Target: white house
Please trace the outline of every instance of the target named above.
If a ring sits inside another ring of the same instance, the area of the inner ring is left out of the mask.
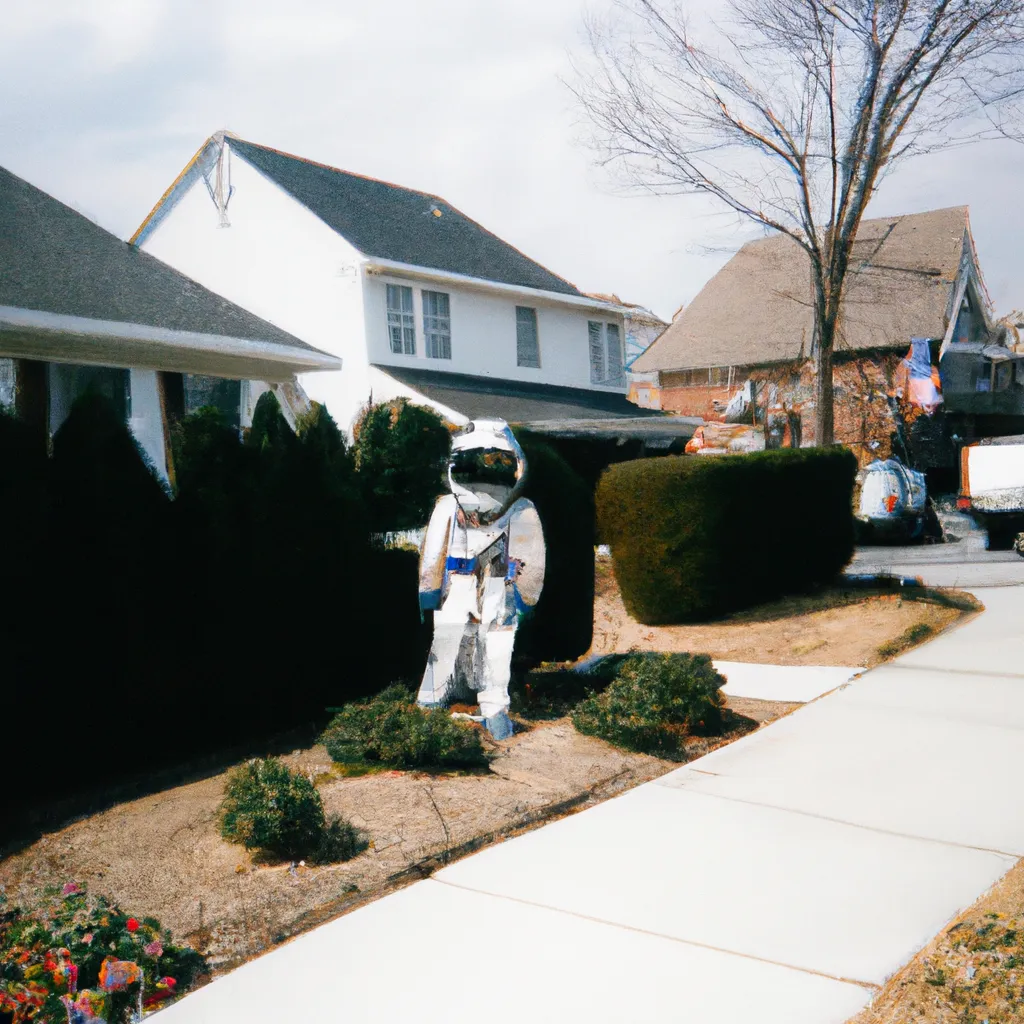
[[[176,418],[205,405],[217,405],[229,421],[247,426],[258,395],[269,388],[277,393],[286,417],[292,420],[304,401],[296,377],[306,371],[337,372],[342,361],[315,348],[232,303],[120,239],[26,181],[0,167],[0,405],[13,406],[22,419],[51,434],[60,428],[75,398],[91,386],[107,396],[124,417],[157,473],[166,480],[170,474],[169,426]]]
[[[142,223],[132,243],[299,338],[344,360],[344,374],[307,373],[300,379],[309,396],[325,404],[343,428],[349,428],[364,403],[405,396],[435,407],[455,423],[486,414],[517,422],[551,419],[637,417],[639,411],[626,400],[623,306],[586,295],[488,231],[441,198],[329,167],[219,132],[207,140]]]

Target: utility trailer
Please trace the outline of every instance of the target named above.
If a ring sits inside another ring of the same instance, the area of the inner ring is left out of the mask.
[[[1024,555],[1024,435],[983,439],[962,448],[960,458],[960,492],[957,503],[958,508],[968,513],[987,533],[987,547],[991,550],[1015,550]]]

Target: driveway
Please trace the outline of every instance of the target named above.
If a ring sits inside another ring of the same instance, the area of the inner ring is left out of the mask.
[[[883,981],[1024,855],[1024,812],[1019,799],[1019,767],[1024,741],[1024,589],[1002,586],[975,591],[988,609],[964,625],[742,739],[618,798],[467,858],[398,893],[307,933],[162,1011],[159,1024],[351,1020],[442,1022],[683,1022],[699,1024],[841,1024],[867,1003]],[[926,562],[928,573],[980,564],[993,573],[1012,563],[1001,558],[974,562]]]

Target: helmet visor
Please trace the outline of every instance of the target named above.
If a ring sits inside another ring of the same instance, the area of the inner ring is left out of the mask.
[[[517,458],[512,452],[497,448],[472,448],[454,452],[450,464],[451,478],[458,485],[472,491],[479,485],[489,485],[511,489],[516,484],[518,467]]]

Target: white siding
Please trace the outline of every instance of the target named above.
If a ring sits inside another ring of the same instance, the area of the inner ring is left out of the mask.
[[[218,213],[200,177],[144,242],[143,249],[214,291],[316,347],[343,358],[343,371],[303,375],[301,381],[310,397],[325,404],[344,429],[351,412],[364,399],[369,387],[363,335],[362,294],[358,251],[294,199],[234,154],[231,161],[232,195],[227,212],[231,227],[220,228]],[[261,391],[253,388],[253,402]]]
[[[577,309],[522,296],[497,294],[487,291],[380,275],[366,275],[364,288],[367,344],[370,362],[385,365],[434,369],[444,372],[488,376],[532,383],[591,388],[587,322],[594,319],[623,325],[620,316],[583,309]],[[386,288],[387,283],[413,285],[417,344],[416,356],[392,353],[387,332]],[[450,297],[451,335],[451,359],[426,359],[423,331],[422,290],[445,291]],[[516,306],[531,306],[537,309],[540,368],[517,366]],[[625,393],[624,383],[617,386],[595,386],[596,391]]]

